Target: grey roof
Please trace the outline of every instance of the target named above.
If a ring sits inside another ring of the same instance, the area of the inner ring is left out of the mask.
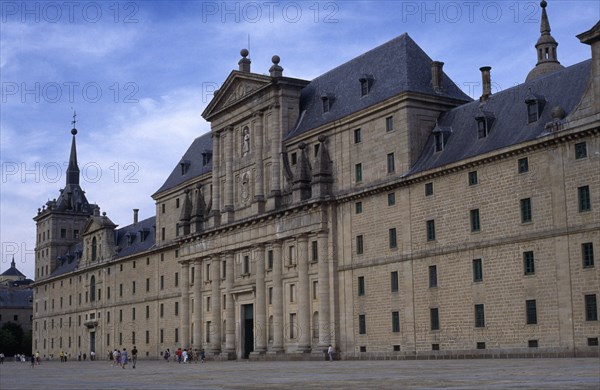
[[[83,241],[81,241],[71,246],[67,252],[58,258],[58,264],[57,268],[53,271],[51,275],[52,277],[68,273],[74,271],[77,267],[79,261],[82,255],[83,247]]]
[[[182,158],[177,164],[163,185],[155,192],[154,196],[162,192],[175,187],[180,184],[190,179],[212,171],[212,134],[208,133],[196,138],[188,149],[184,154]],[[208,153],[211,157],[207,165],[203,165],[203,155]],[[181,164],[187,164],[187,168],[186,173],[182,174]]]
[[[12,261],[11,262],[11,267],[9,268],[1,274],[0,275],[1,276],[10,276],[25,277],[25,275],[20,272],[16,267],[16,264],[13,257]]]
[[[415,92],[459,99],[467,102],[472,100],[444,73],[441,93],[436,93],[432,86],[431,58],[405,33],[327,72],[311,81],[301,92],[300,105],[300,118],[296,126],[286,137],[287,139],[317,127],[341,118],[385,100],[403,92]],[[360,77],[372,78],[370,92],[365,96],[361,96]],[[321,97],[325,95],[331,96],[332,100],[329,112],[323,114]]]
[[[19,289],[3,287],[0,287],[0,308],[32,308],[32,298],[33,294],[32,290],[28,289],[19,288]]]
[[[155,235],[156,217],[154,216],[122,228],[116,231],[116,245],[120,248],[116,254],[116,258],[121,258],[150,249],[155,243]]]
[[[591,72],[591,60],[587,60],[559,71],[519,85],[492,95],[484,105],[477,101],[462,105],[443,114],[438,121],[438,127],[451,128],[451,133],[443,150],[439,152],[434,151],[434,137],[431,133],[422,155],[407,175],[439,167],[489,152],[535,139],[548,134],[545,125],[553,120],[551,113],[553,108],[560,105],[568,117],[582,98],[589,81]],[[527,124],[527,111],[526,98],[534,95],[542,98],[546,101],[539,121]],[[475,117],[482,112],[495,116],[488,137],[479,139],[477,122]]]

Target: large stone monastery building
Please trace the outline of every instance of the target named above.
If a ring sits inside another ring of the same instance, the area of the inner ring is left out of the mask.
[[[120,228],[87,199],[80,185],[74,128],[66,186],[57,199],[47,202],[34,217],[37,232],[33,335],[34,349],[44,355],[95,351],[102,358],[112,349],[137,347],[141,355],[158,359],[167,348],[204,348],[209,359],[320,359],[330,343],[341,358],[418,358],[486,356],[598,356],[600,271],[597,256],[600,246],[600,23],[577,37],[591,47],[592,59],[565,68],[559,62],[543,0],[541,34],[536,45],[537,63],[522,84],[492,95],[489,67],[482,67],[483,96],[473,102],[443,71],[443,62],[433,61],[406,33],[310,81],[285,76],[276,55],[268,76],[252,72],[247,50],[202,114],[211,124],[211,132],[196,138],[153,197],[157,215],[148,218]]]

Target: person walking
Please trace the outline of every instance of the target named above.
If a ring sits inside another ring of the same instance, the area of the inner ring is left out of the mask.
[[[31,368],[33,369],[35,366],[35,355],[33,354],[32,353],[30,361],[31,363]]]
[[[2,353],[0,353],[0,364],[3,364],[4,363],[5,355]]]
[[[334,361],[333,360],[333,355],[334,353],[332,345],[330,344],[328,348],[327,352],[329,359],[330,362]]]
[[[127,368],[125,367],[128,362],[128,354],[125,347],[124,349],[123,347],[123,351],[121,353],[121,365],[123,369]]]
[[[137,355],[138,351],[135,345],[134,344],[132,351],[131,349],[132,367],[134,370],[136,367],[137,359]]]

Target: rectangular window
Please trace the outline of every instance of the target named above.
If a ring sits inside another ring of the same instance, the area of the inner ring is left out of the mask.
[[[529,324],[537,324],[537,313],[536,300],[526,300],[526,323]]]
[[[164,316],[164,305],[162,302],[160,305],[160,317],[163,318]]]
[[[430,308],[430,322],[431,330],[439,330],[440,328],[439,317],[439,313],[438,308]]]
[[[585,295],[584,300],[585,298],[585,305],[586,321],[597,321],[598,319],[597,304],[596,294],[591,294],[589,295]]]
[[[387,170],[388,174],[396,172],[395,171],[395,166],[394,153],[391,153],[387,154]]]
[[[273,297],[273,287],[269,287],[268,292],[268,304],[271,305],[272,305]]]
[[[522,223],[527,223],[532,221],[532,215],[531,200],[530,198],[520,199],[521,220]]]
[[[135,294],[136,292],[136,282],[134,281],[132,281],[132,294]]]
[[[587,156],[587,146],[585,140],[584,142],[576,143],[575,146],[575,158],[578,159],[586,158]]]
[[[475,327],[485,327],[485,323],[484,306],[483,304],[477,304],[474,306],[475,314]]]
[[[164,288],[164,275],[161,275],[160,278],[160,289],[163,290]]]
[[[426,220],[427,240],[428,241],[434,241],[436,238],[435,225],[435,221],[433,220],[428,220],[427,222]]]
[[[363,206],[362,202],[356,202],[355,205],[355,213],[357,214],[361,214],[363,211]]]
[[[400,332],[400,321],[399,312],[397,311],[393,311],[392,314],[392,331],[393,333],[397,333]]]
[[[160,329],[160,343],[164,343],[164,329]]]
[[[426,183],[425,186],[425,196],[432,196],[433,194],[433,183]]]
[[[364,315],[359,315],[359,334],[363,335],[366,334],[366,316]]]
[[[396,249],[397,247],[397,237],[396,228],[390,228],[389,231],[389,248],[392,249]]]
[[[267,269],[271,270],[273,267],[273,252],[272,250],[268,250],[267,255]]]
[[[532,340],[528,340],[528,347],[531,348],[538,348],[538,340],[536,339],[530,339]]]
[[[291,153],[291,165],[296,165],[297,163],[297,156],[296,152],[292,152],[294,153]]]
[[[206,297],[206,311],[209,312],[211,311],[211,297]]]
[[[436,265],[432,265],[428,267],[429,281],[429,286],[430,288],[434,288],[437,287],[437,267]]]
[[[468,184],[471,186],[478,184],[478,178],[477,171],[473,171],[468,173]]]
[[[593,243],[589,242],[590,243],[583,243],[581,247],[582,249],[582,255],[583,267],[585,268],[589,268],[594,267],[594,260]]]
[[[386,131],[389,132],[393,130],[394,130],[393,123],[393,117],[391,116],[386,118]]]
[[[362,181],[362,164],[360,163],[356,164],[355,165],[355,182],[357,182],[357,183]]]
[[[146,315],[147,320],[149,317],[150,319],[150,309],[149,305],[146,305],[145,309]]]
[[[123,295],[123,286],[122,282],[119,286],[119,297],[122,297]]]
[[[146,292],[149,292],[150,290],[150,280],[148,277],[146,280]]]
[[[360,235],[356,236],[356,253],[358,254],[362,254],[364,253],[363,240],[363,235]]]
[[[149,331],[146,330],[145,335],[145,343],[148,344],[149,344],[150,340],[150,335]]]
[[[315,300],[318,298],[318,280],[317,282],[316,280],[312,282],[312,299]]]
[[[399,284],[398,273],[397,271],[392,271],[391,274],[391,292],[398,292],[399,288]]]
[[[359,276],[358,279],[358,296],[364,296],[365,294],[365,283],[364,276]]]
[[[174,286],[177,287],[178,285],[178,272],[176,272],[174,276]]]
[[[178,328],[175,328],[175,343],[179,342],[179,335]]]
[[[579,213],[580,212],[591,211],[591,202],[590,197],[589,186],[583,186],[578,188]]]
[[[110,286],[107,286],[107,299],[110,299],[111,291],[111,290]]]
[[[518,173],[520,174],[528,172],[529,168],[528,167],[528,158],[526,157],[518,160]]]
[[[318,262],[318,241],[312,241],[311,244],[311,250],[312,262],[314,263]]]
[[[533,275],[535,274],[535,270],[534,255],[533,251],[527,251],[523,253],[524,275]]]
[[[290,284],[289,287],[289,300],[291,303],[295,302],[295,284]]]
[[[395,205],[396,201],[395,194],[394,192],[387,194],[387,200],[388,206],[392,206]]]
[[[482,259],[475,259],[472,261],[473,275],[473,281],[476,282],[480,282],[483,280]]]
[[[66,238],[66,229],[61,229],[60,232],[60,238]]]
[[[480,222],[479,209],[470,210],[470,212],[471,232],[476,232],[480,231]]]
[[[119,322],[122,322],[123,320],[123,314],[122,310],[123,309],[119,310]]]
[[[590,346],[598,346],[599,344],[599,339],[598,337],[594,337],[592,338],[588,338],[587,341],[587,345]]]
[[[162,228],[161,229],[161,240],[165,240],[166,236],[166,232],[164,227]]]
[[[354,130],[354,144],[361,143],[362,139],[361,133],[361,129],[359,128]]]
[[[174,309],[174,315],[177,316],[179,315],[179,302],[175,302]]]
[[[132,308],[132,321],[135,321],[136,317],[136,313],[135,308]]]

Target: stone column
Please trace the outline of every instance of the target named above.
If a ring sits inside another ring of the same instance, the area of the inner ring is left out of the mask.
[[[212,201],[211,214],[213,217],[213,226],[219,226],[220,222],[220,199],[221,195],[220,190],[220,177],[221,171],[220,162],[220,132],[214,131],[212,134],[213,151],[212,162]]]
[[[190,305],[189,290],[190,286],[189,277],[189,262],[185,262],[181,264],[182,279],[181,288],[181,320],[180,324],[181,330],[181,335],[180,346],[183,348],[187,348],[190,343]]]
[[[234,287],[234,252],[226,252],[224,260],[226,263],[226,296],[226,327],[225,332],[226,336],[225,345],[225,351],[229,354],[233,354],[232,359],[235,355],[236,345],[236,337],[235,331],[236,327],[235,320],[235,306],[232,291]]]
[[[234,193],[233,172],[233,126],[227,126],[224,131],[225,141],[225,174],[226,178],[225,187],[225,203],[223,209],[226,219],[225,217],[226,222],[232,222],[233,218],[233,207],[234,201],[233,197]]]
[[[220,300],[221,302],[220,281],[220,261],[217,256],[213,256],[211,263],[211,308],[212,316],[211,342],[210,351],[213,353],[219,353],[221,350],[221,307]]]
[[[304,352],[310,351],[311,344],[310,331],[311,316],[310,313],[310,292],[308,270],[308,238],[306,235],[302,235],[297,239],[298,245],[298,323],[299,333],[298,346],[298,350]]]
[[[267,346],[267,335],[266,330],[267,326],[266,307],[265,267],[265,249],[262,245],[256,247],[254,254],[256,257],[256,298],[255,311],[256,315],[255,322],[255,327],[256,331],[255,333],[256,347],[255,352],[260,353],[265,353]]]
[[[276,352],[283,352],[283,333],[284,329],[283,312],[283,297],[282,274],[282,243],[278,241],[273,243],[273,305],[273,342],[271,351]]]
[[[196,349],[202,349],[202,297],[201,293],[202,287],[202,268],[203,262],[199,259],[194,261],[194,278],[193,295],[194,299],[193,312],[193,347]]]
[[[272,203],[269,208],[272,209],[278,206],[278,199],[281,194],[280,183],[280,177],[281,145],[280,111],[280,106],[277,104],[272,106],[271,110],[272,114],[271,145],[271,150],[272,160],[270,196],[272,200]]]
[[[318,233],[317,239],[318,241],[318,254],[319,258],[318,269],[318,280],[319,290],[318,294],[319,302],[319,342],[318,346],[322,349],[328,346],[331,342],[330,333],[331,333],[330,324],[330,297],[329,274],[328,236],[326,230]]]
[[[256,166],[256,172],[254,194],[255,192],[254,200],[257,204],[257,212],[264,212],[264,174],[263,151],[263,112],[258,112],[254,114],[255,123],[254,128],[254,137],[256,149],[256,152],[254,153]]]

